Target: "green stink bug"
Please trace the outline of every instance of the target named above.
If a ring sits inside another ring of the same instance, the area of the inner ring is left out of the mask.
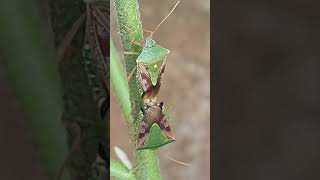
[[[166,58],[171,51],[161,46],[155,42],[152,38],[152,36],[157,30],[160,26],[171,14],[177,6],[179,4],[180,0],[175,4],[175,5],[167,16],[161,21],[153,32],[146,38],[144,47],[142,51],[136,60],[137,66],[137,74],[138,80],[143,91],[142,96],[145,99],[154,100],[159,91],[163,77],[164,71],[166,64]],[[130,73],[129,78],[130,79],[132,73]]]
[[[144,100],[144,106],[142,110],[143,115],[141,121],[137,134],[136,145],[137,149],[155,149],[159,147],[172,142],[175,141],[170,125],[168,123],[168,118],[164,112],[163,106],[163,102],[159,103],[156,102],[156,96],[160,89],[166,64],[166,58],[170,51],[155,43],[156,42],[152,39],[152,35],[169,16],[174,10],[181,0],[179,0],[172,9],[170,13],[163,19],[152,33],[146,39],[145,45],[142,51],[139,55],[136,61],[137,65],[137,77],[141,87],[143,91],[142,96]]]
[[[158,103],[154,102],[150,102],[144,106],[142,110],[143,114],[142,120],[137,135],[138,133],[137,141],[136,143],[137,149],[150,149],[154,148],[154,149],[164,145],[172,142],[175,141],[173,133],[171,128],[169,124],[168,123],[168,117],[165,115],[163,107],[163,102]]]
[[[142,96],[145,102],[152,101],[154,101],[160,89],[166,64],[166,59],[167,55],[171,52],[168,49],[164,48],[157,44],[156,44],[154,40],[153,40],[150,35],[146,40],[146,44],[143,49],[141,53],[138,57],[136,61],[137,65],[137,73],[138,81],[140,84],[141,89],[142,87]]]

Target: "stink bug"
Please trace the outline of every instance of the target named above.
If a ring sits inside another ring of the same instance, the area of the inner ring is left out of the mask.
[[[142,51],[139,55],[136,61],[137,65],[137,74],[138,80],[143,91],[142,96],[145,100],[154,100],[159,91],[163,77],[164,71],[166,64],[166,58],[171,51],[161,46],[155,42],[152,38],[152,36],[157,30],[160,26],[171,14],[177,6],[179,4],[180,0],[175,4],[175,5],[167,16],[160,22],[156,28],[145,40],[145,44]],[[133,72],[128,76],[130,81],[131,76]],[[125,54],[133,54],[128,52]]]
[[[142,108],[142,112],[143,114],[141,124],[138,130],[137,136],[137,140],[136,145],[138,150],[141,149],[155,149],[159,147],[172,142],[175,141],[173,133],[171,128],[169,124],[168,123],[168,119],[164,112],[163,106],[163,102],[158,103],[154,102],[151,102],[147,104]]]
[[[142,96],[146,99],[154,99],[158,93],[161,86],[162,79],[166,64],[166,59],[167,55],[171,52],[169,50],[164,48],[157,44],[155,42],[150,36],[146,40],[146,44],[141,53],[138,57],[136,61],[137,62],[138,76],[139,81],[141,86],[143,90],[143,94]]]
[[[163,102],[159,103],[156,102],[156,96],[160,89],[166,64],[166,58],[170,51],[157,44],[152,38],[152,36],[160,26],[169,16],[174,10],[181,0],[179,0],[172,9],[170,13],[164,18],[146,40],[144,47],[142,51],[139,55],[136,61],[137,65],[137,74],[138,80],[143,91],[142,96],[144,100],[144,106],[142,109],[143,116],[137,133],[137,138],[136,143],[137,149],[155,149],[159,147],[172,142],[175,141],[172,130],[168,122],[168,118],[163,108]],[[129,79],[130,79],[131,74],[130,72]]]

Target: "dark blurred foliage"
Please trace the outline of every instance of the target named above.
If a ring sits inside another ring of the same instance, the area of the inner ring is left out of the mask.
[[[320,110],[320,85],[319,81],[320,73],[320,46],[319,3],[308,1],[231,1],[221,0],[214,2],[213,45],[213,71],[214,79],[213,83],[214,111],[214,129],[213,160],[214,170],[213,174],[215,180],[269,180],[320,179],[319,163],[320,159]]]

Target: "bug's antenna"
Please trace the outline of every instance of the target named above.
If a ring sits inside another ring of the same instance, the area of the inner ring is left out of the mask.
[[[170,160],[171,160],[179,164],[190,167],[193,165],[187,163],[176,160],[173,158],[168,156]]]
[[[173,12],[177,6],[180,2],[182,0],[178,0],[178,1],[174,6],[170,12],[158,25],[155,29],[150,35],[151,36],[155,33],[160,26]]]

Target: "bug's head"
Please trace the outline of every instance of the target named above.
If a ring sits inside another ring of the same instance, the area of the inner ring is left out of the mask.
[[[155,42],[150,35],[148,38],[147,36],[145,43],[145,47],[150,47],[148,48],[153,47],[154,47],[155,43]]]

